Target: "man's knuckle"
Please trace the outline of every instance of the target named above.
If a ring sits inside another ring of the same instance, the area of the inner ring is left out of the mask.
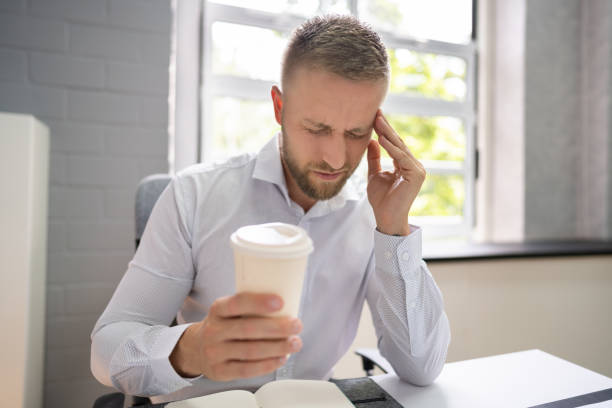
[[[226,308],[228,313],[230,316],[234,316],[238,314],[238,299],[235,295],[234,297],[230,298],[227,302]]]

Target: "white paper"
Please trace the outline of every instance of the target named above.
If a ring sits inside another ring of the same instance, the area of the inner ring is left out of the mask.
[[[260,388],[255,394],[260,406],[267,408],[310,408],[314,407],[319,408],[354,408],[354,406],[335,384],[326,381],[304,380],[281,380],[268,383]]]
[[[253,408],[259,408],[254,395],[248,391],[238,390],[228,391],[218,393],[171,403],[167,404],[166,408],[225,408],[230,407]]]

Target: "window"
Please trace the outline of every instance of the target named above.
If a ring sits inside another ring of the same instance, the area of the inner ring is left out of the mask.
[[[282,54],[292,30],[310,16],[321,13],[350,13],[371,24],[379,33],[388,49],[392,71],[390,90],[383,108],[392,125],[404,139],[412,151],[427,167],[428,177],[411,211],[411,222],[426,226],[427,237],[466,237],[471,231],[474,215],[475,155],[475,48],[472,30],[473,0],[282,0],[253,1],[245,0],[206,0],[204,4],[202,67],[202,131],[200,158],[207,161],[221,159],[247,151],[258,151],[279,128],[274,119],[269,93],[272,86],[279,81]],[[384,151],[383,167],[392,168],[392,163]],[[358,171],[367,171],[363,162]]]

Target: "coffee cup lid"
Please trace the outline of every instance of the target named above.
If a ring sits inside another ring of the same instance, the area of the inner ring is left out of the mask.
[[[245,226],[238,229],[232,234],[230,239],[233,247],[245,251],[250,252],[254,255],[268,257],[280,257],[285,258],[305,256],[309,254],[313,251],[313,246],[312,241],[305,230],[292,224],[278,223],[271,223]]]

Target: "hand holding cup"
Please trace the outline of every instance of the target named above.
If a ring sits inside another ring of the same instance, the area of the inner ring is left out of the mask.
[[[226,381],[263,375],[274,371],[285,363],[288,354],[299,351],[303,344],[297,335],[302,329],[302,321],[292,316],[268,316],[282,309],[283,304],[282,299],[277,295],[244,292],[217,299],[212,305],[208,315],[201,321],[187,328],[170,357],[170,361],[179,374],[185,377],[194,377],[200,375],[215,381]]]
[[[290,224],[272,223],[242,227],[231,236],[231,243],[234,250],[236,287],[238,294],[217,299],[212,305],[208,314],[204,319],[186,329],[170,357],[170,362],[179,374],[186,377],[201,375],[216,381],[226,381],[263,375],[275,370],[285,363],[288,355],[301,349],[303,341],[296,335],[302,331],[302,322],[297,319],[308,256],[313,250],[312,242],[305,230]]]

